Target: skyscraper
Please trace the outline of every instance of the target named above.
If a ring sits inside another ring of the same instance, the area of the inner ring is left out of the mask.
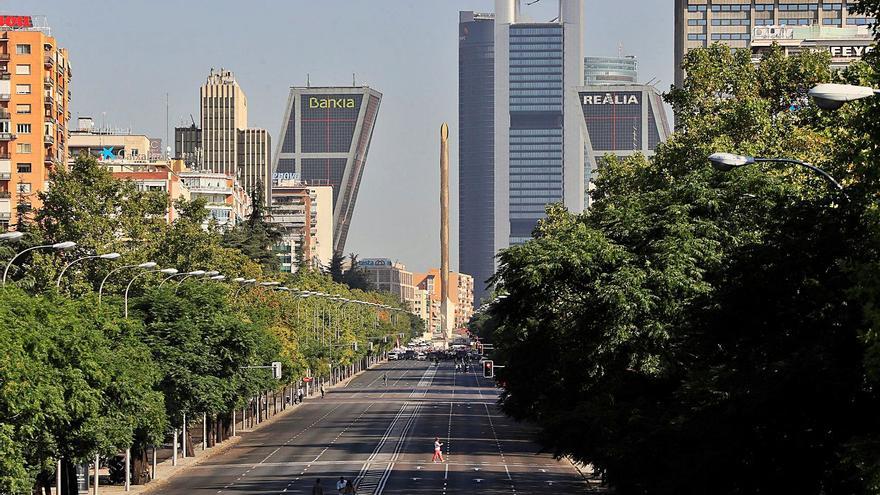
[[[282,122],[274,169],[276,180],[299,179],[311,186],[331,185],[333,189],[333,250],[337,253],[343,252],[382,96],[379,92],[365,86],[361,87],[292,87]]]
[[[559,0],[559,17],[548,22],[531,22],[525,17],[518,0],[495,0],[495,15],[460,12],[459,33],[460,198],[459,253],[461,269],[475,276],[475,300],[481,300],[486,294],[484,281],[494,272],[494,256],[499,250],[528,240],[549,203],[561,202],[573,212],[583,211],[585,198],[583,116],[575,88],[583,85],[584,70],[583,47],[583,0]]]
[[[249,194],[253,194],[255,188],[260,187],[264,206],[271,203],[271,150],[269,134],[266,129],[247,128],[247,99],[232,72],[221,68],[218,72],[212,69],[205,83],[200,89],[200,115],[201,129],[190,128],[179,134],[176,128],[175,138],[183,140],[185,134],[192,136],[200,135],[201,148],[197,154],[202,160],[195,166],[201,170],[235,176]],[[183,141],[180,148],[185,148]]]
[[[486,296],[485,283],[493,274],[495,249],[494,244],[494,13],[460,12],[459,31],[459,133],[459,270],[473,275],[475,298],[478,303]]]
[[[583,117],[574,88],[583,84],[583,0],[559,0],[559,17],[553,21],[540,23],[526,22],[517,0],[496,0],[495,38],[495,109],[495,251],[528,240],[537,222],[545,216],[544,210],[547,204],[561,202],[572,212],[584,211],[584,143],[581,124]]]
[[[230,71],[222,69],[216,73],[212,68],[205,84],[200,87],[201,131],[203,161],[202,164],[205,169],[215,173],[236,174],[238,131],[247,127],[247,98]]]
[[[681,86],[685,75],[681,67],[681,62],[690,50],[719,42],[738,48],[750,49],[757,54],[775,42],[787,52],[798,51],[802,49],[821,49],[830,51],[833,66],[841,67],[862,56],[873,44],[873,37],[869,27],[876,19],[853,13],[848,8],[855,1],[828,0],[675,0],[674,42],[675,62],[675,85]]]
[[[588,85],[599,84],[608,84],[637,83],[638,73],[638,64],[635,56],[621,56],[613,57],[589,56],[584,58],[584,84]]]

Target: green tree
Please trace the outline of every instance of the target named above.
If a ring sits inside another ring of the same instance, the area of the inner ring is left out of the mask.
[[[806,90],[830,78],[827,54],[809,53],[786,58],[776,49],[755,66],[747,53],[715,45],[689,54],[684,64],[689,79],[666,96],[675,109],[679,130],[650,161],[639,155],[625,160],[609,158],[597,181],[593,209],[573,216],[559,206],[550,207],[530,242],[502,251],[495,281],[506,297],[494,304],[496,360],[507,365],[497,374],[507,384],[501,399],[505,413],[539,424],[541,442],[555,453],[592,463],[620,493],[876,493],[877,398],[875,387],[866,381],[866,336],[874,334],[871,308],[878,307],[876,293],[878,242],[875,201],[880,183],[864,161],[876,160],[871,144],[880,115],[856,105],[833,117],[818,111],[807,101]],[[847,184],[847,200],[805,170],[755,165],[724,174],[713,170],[705,157],[716,151],[732,151],[757,156],[796,157],[824,167]],[[857,77],[860,68],[839,77]]]
[[[251,192],[252,204],[251,212],[246,221],[225,233],[223,237],[223,244],[229,247],[237,249],[250,259],[258,263],[266,272],[277,272],[279,268],[279,262],[272,249],[276,245],[282,241],[282,235],[271,222],[271,211],[265,204],[262,190],[262,186],[259,182]]]

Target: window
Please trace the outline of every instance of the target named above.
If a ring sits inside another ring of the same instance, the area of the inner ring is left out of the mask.
[[[16,54],[20,55],[24,55],[31,54],[31,46],[28,44],[17,44],[16,47]]]
[[[31,132],[31,124],[25,124],[19,123],[16,130],[18,134],[30,134]]]
[[[16,104],[16,113],[19,114],[30,114],[31,112],[31,105],[29,104]]]
[[[16,94],[24,95],[31,94],[31,85],[29,84],[16,84]]]
[[[136,157],[139,156],[139,150],[136,148],[132,148],[131,151],[131,155],[132,157]]]
[[[17,163],[17,172],[20,173],[31,173],[32,171],[32,167],[31,163]]]
[[[30,75],[31,73],[31,66],[28,64],[17,64],[16,67],[16,75]]]
[[[17,153],[22,154],[27,154],[31,153],[31,144],[29,143],[18,143],[16,144],[17,150],[16,148]]]
[[[22,193],[30,193],[31,191],[31,183],[26,183],[22,182],[17,184],[16,185],[17,192]]]

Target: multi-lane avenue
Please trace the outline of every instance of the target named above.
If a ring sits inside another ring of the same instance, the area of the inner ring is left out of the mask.
[[[244,437],[239,444],[172,478],[155,492],[168,495],[200,494],[310,494],[316,478],[320,478],[326,494],[336,493],[335,483],[340,476],[358,481],[358,494],[440,494],[473,493],[496,494],[582,493],[589,485],[569,463],[538,452],[540,448],[530,440],[530,429],[505,417],[496,407],[497,392],[492,382],[479,376],[479,365],[472,365],[467,372],[456,371],[452,362],[397,361],[375,366],[344,386],[328,391],[326,397],[307,400],[302,406]],[[444,463],[431,461],[435,436],[443,443]]]

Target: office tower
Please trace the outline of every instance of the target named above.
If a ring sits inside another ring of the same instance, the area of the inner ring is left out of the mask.
[[[839,0],[752,0],[675,0],[674,44],[675,60],[675,84],[680,87],[685,75],[681,68],[681,63],[689,50],[720,42],[735,48],[750,49],[756,57],[776,42],[788,53],[809,49],[821,49],[830,51],[833,66],[841,67],[861,57],[866,51],[870,51],[874,40],[868,26],[877,20],[850,12],[848,8],[856,3]]]
[[[487,296],[486,283],[493,273],[495,251],[494,244],[494,21],[494,13],[460,12],[459,31],[459,127],[458,131],[459,149],[459,236],[459,268],[462,272],[473,274],[475,299],[477,303]]]
[[[271,149],[269,133],[264,129],[249,128],[238,130],[237,149],[237,177],[243,188],[250,194],[254,194],[255,189],[259,188],[264,205],[271,204],[271,186],[272,180],[271,163]]]
[[[299,179],[311,186],[333,186],[333,251],[339,254],[343,252],[382,96],[379,92],[365,86],[361,87],[292,87],[282,122],[279,142],[276,151],[274,180]]]
[[[247,98],[236,81],[232,72],[221,69],[217,72],[212,68],[205,84],[200,87],[200,99],[202,142],[202,165],[204,169],[215,173],[236,174],[238,131],[247,127]]]
[[[546,204],[561,202],[572,212],[581,212],[584,206],[584,176],[582,122],[583,118],[574,88],[583,84],[583,0],[559,0],[559,17],[551,22],[526,22],[517,0],[496,0],[495,37],[495,250],[528,240],[538,221],[544,217]]]
[[[5,15],[0,17],[0,232],[20,221],[19,215],[26,216],[42,205],[37,194],[45,188],[51,171],[66,164],[67,154],[71,70],[67,50],[58,46],[44,17]]]
[[[585,141],[585,162],[586,166],[585,185],[588,191],[605,156],[610,154],[620,157],[626,157],[638,153],[652,157],[657,146],[668,138],[670,131],[661,95],[653,86],[638,84],[594,84],[577,88],[582,110],[586,132]]]
[[[602,57],[600,56],[589,56],[584,58],[584,85],[637,83],[638,73],[638,64],[635,56]]]
[[[275,182],[273,186],[273,208],[271,214],[271,219],[281,233],[283,241],[274,248],[279,258],[281,272],[295,272],[298,268],[296,262],[298,254],[302,256],[303,262],[314,268],[319,269],[329,267],[332,256],[333,236],[332,191],[330,186],[309,186],[296,180],[284,179]]]
[[[200,135],[201,148],[193,151],[197,158],[194,168],[204,171],[234,175],[249,195],[255,196],[254,189],[260,186],[263,206],[271,204],[271,151],[269,134],[263,129],[247,129],[247,99],[232,72],[221,68],[218,72],[212,69],[205,83],[200,89],[200,129],[192,127],[184,130],[180,135],[182,152],[189,152],[184,138]],[[177,129],[174,138],[178,139]]]

